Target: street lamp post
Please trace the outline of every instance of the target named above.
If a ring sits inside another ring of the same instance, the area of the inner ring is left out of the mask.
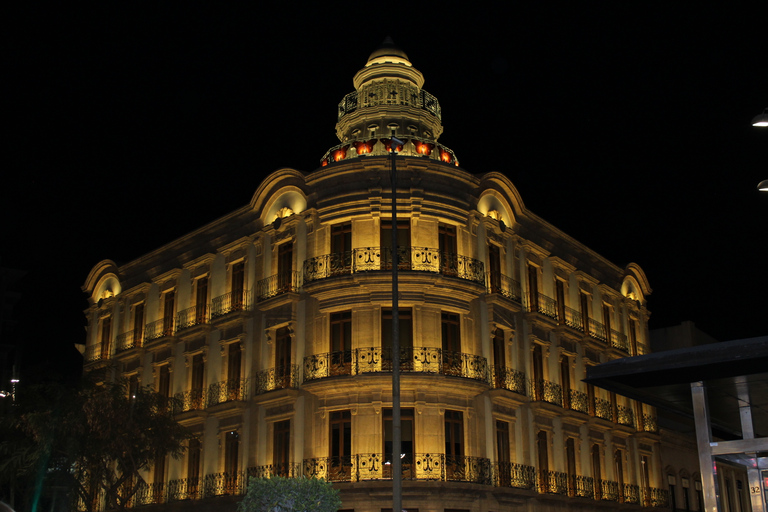
[[[400,361],[398,275],[399,257],[397,243],[397,224],[396,191],[397,182],[396,171],[396,147],[403,144],[393,133],[390,146],[391,158],[392,220],[391,239],[392,253],[391,257],[392,275],[392,344],[392,414],[393,438],[391,460],[393,487],[393,512],[400,512],[402,508],[402,496],[401,425],[400,396]]]

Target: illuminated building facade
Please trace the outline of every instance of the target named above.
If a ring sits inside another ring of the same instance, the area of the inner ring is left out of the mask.
[[[248,205],[124,266],[105,260],[94,267],[83,288],[90,300],[85,358],[87,369],[113,363],[132,386],[153,386],[158,392],[179,397],[183,404],[177,418],[197,434],[182,460],[160,461],[146,476],[147,485],[133,505],[193,501],[199,506],[231,507],[250,475],[319,476],[337,483],[345,510],[377,512],[391,508],[391,371],[395,360],[401,367],[404,508],[421,511],[591,510],[666,506],[667,500],[654,410],[642,404],[582,384],[586,366],[648,350],[646,297],[651,291],[642,269],[633,263],[621,269],[527,210],[512,182],[500,172],[473,175],[459,167],[455,152],[437,142],[442,131],[440,103],[422,88],[424,79],[402,51],[386,41],[354,77],[354,90],[339,103],[337,134],[341,143],[328,151],[315,172],[280,169],[264,179]],[[405,144],[397,146],[398,250],[392,252],[390,167],[393,134]],[[392,357],[391,267],[398,264],[401,352]]]

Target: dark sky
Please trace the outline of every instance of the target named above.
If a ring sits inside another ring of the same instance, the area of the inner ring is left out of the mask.
[[[616,2],[609,7],[587,8],[580,2],[500,9],[471,2],[462,11],[404,3],[385,11],[385,4],[353,3],[306,8],[286,1],[269,8],[262,2],[100,3],[53,7],[23,6],[7,14],[4,59],[6,155],[2,181],[2,240],[0,265],[28,270],[20,318],[28,354],[53,344],[67,348],[83,339],[85,297],[79,289],[93,265],[105,258],[124,263],[249,202],[263,177],[283,166],[311,172],[335,139],[336,104],[352,89],[352,76],[389,34],[426,78],[424,88],[438,98],[443,110],[444,144],[455,150],[463,168],[475,174],[501,170],[512,179],[529,209],[619,265],[634,261],[643,267],[654,290],[649,302],[652,329],[690,320],[720,340],[766,335],[768,314],[766,254],[768,247],[768,194],[757,193],[756,183],[768,177],[768,130],[752,128],[749,121],[768,105],[768,66],[765,39],[766,3],[650,6],[648,2]]]

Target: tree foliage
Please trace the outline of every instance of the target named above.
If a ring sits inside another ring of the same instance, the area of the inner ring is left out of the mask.
[[[34,405],[28,406],[13,419],[11,430],[17,438],[26,441],[15,446],[0,441],[0,456],[9,454],[14,462],[0,467],[0,481],[5,471],[22,470],[23,474],[35,479],[35,495],[40,496],[44,491],[44,485],[54,478],[57,485],[68,487],[72,499],[87,511],[95,510],[103,498],[107,508],[119,510],[126,508],[131,497],[145,484],[141,474],[157,461],[167,456],[179,457],[183,452],[184,442],[189,436],[186,431],[173,417],[174,400],[161,396],[148,388],[141,388],[129,397],[124,382],[106,382],[96,383],[86,378],[79,390],[62,390],[52,387],[45,389]]]
[[[239,505],[239,512],[336,512],[341,505],[338,490],[333,488],[331,483],[322,479],[292,478],[275,477],[268,478],[251,479],[245,496]]]

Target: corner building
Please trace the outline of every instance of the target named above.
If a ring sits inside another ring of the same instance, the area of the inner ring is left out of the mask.
[[[354,78],[355,90],[340,101],[336,130],[341,144],[327,151],[318,170],[308,173],[282,168],[265,179],[249,204],[124,266],[105,260],[94,267],[83,288],[89,298],[87,340],[84,353],[87,369],[110,365],[133,386],[153,386],[158,392],[179,397],[183,404],[177,418],[197,434],[183,459],[159,461],[145,476],[147,484],[132,500],[132,506],[184,507],[184,501],[200,510],[233,508],[249,476],[317,476],[335,482],[347,511],[378,512],[391,509],[392,367],[401,364],[403,506],[410,512],[498,512],[518,510],[609,510],[667,506],[655,413],[647,406],[581,383],[588,365],[648,351],[646,298],[651,290],[640,266],[618,267],[529,211],[511,181],[499,172],[474,175],[459,167],[455,152],[437,142],[443,129],[439,101],[422,88],[424,79],[402,51],[386,40]],[[399,269],[400,354],[392,354],[392,264]],[[391,149],[397,153],[397,251],[391,250]],[[403,144],[392,148],[394,134]]]

